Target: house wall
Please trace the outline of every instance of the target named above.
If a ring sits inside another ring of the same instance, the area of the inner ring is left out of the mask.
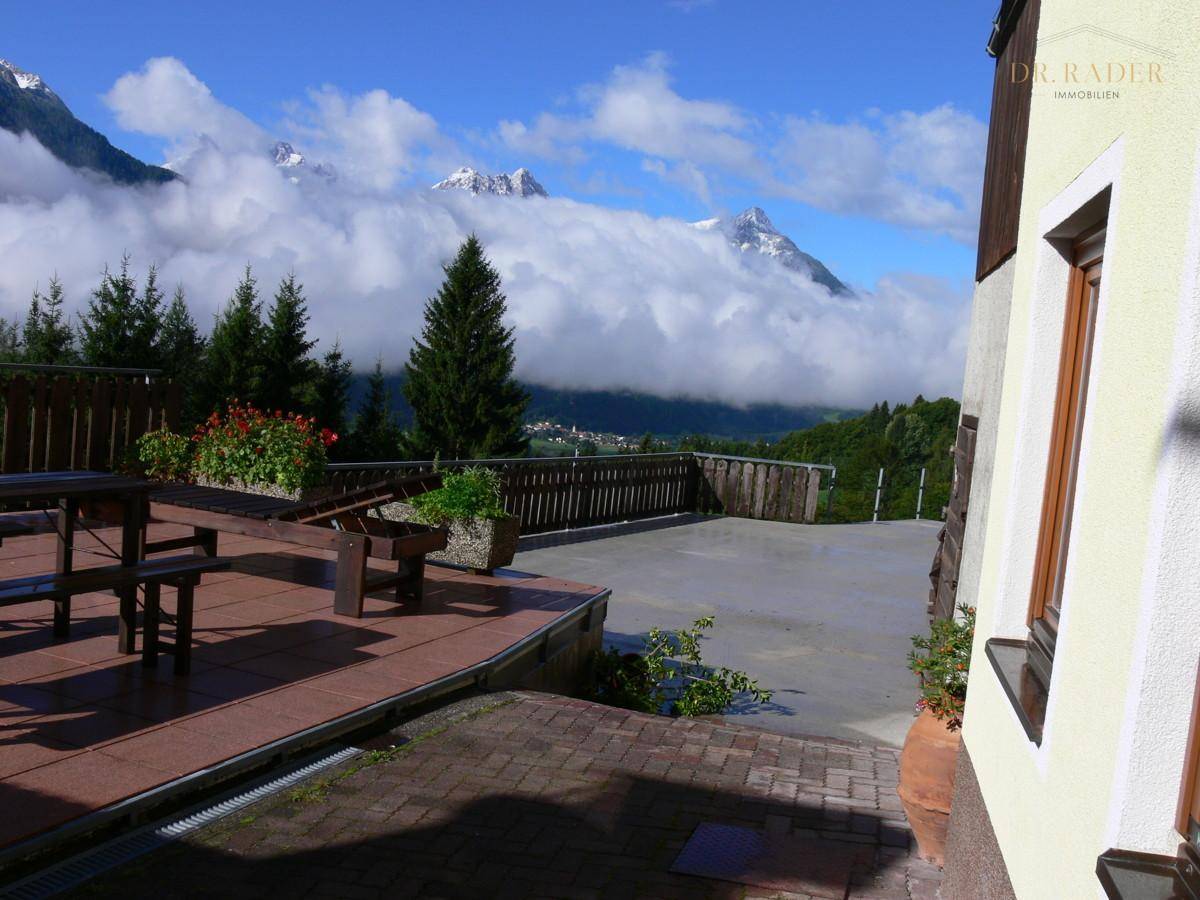
[[[1094,101],[1054,98],[1062,83],[1034,85],[1021,210],[990,493],[980,524],[976,642],[963,735],[980,793],[1016,897],[1103,897],[1094,873],[1097,856],[1111,845],[1170,854],[1179,840],[1172,830],[1200,646],[1195,566],[1174,562],[1181,553],[1194,561],[1200,539],[1194,409],[1186,405],[1199,347],[1193,318],[1196,305],[1197,151],[1200,123],[1196,34],[1200,32],[1200,6],[1179,0],[1045,0],[1041,10],[1038,57],[1054,75],[1065,61],[1160,61],[1165,84],[1119,85],[1120,98]],[[985,656],[988,637],[1024,638],[1058,369],[1068,268],[1060,247],[1048,235],[1105,187],[1111,189],[1104,271],[1083,431],[1059,634],[1041,747],[1029,741]]]
[[[973,301],[966,368],[962,393],[961,413],[978,417],[970,496],[959,565],[956,603],[972,606],[977,604],[980,568],[985,537],[988,504],[991,493],[994,457],[1003,380],[1015,260],[1011,258],[976,285]]]

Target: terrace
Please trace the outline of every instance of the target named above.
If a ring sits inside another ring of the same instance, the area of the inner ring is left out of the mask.
[[[43,600],[0,608],[0,799],[22,812],[0,821],[0,871],[9,879],[179,811],[334,751],[359,759],[409,717],[472,693],[520,688],[564,694],[577,688],[583,664],[603,639],[632,650],[650,625],[677,627],[702,614],[718,615],[713,662],[746,669],[777,694],[766,708],[742,708],[701,727],[618,714],[643,736],[620,751],[637,761],[639,792],[669,790],[655,779],[682,741],[690,747],[679,778],[718,781],[727,794],[718,804],[683,792],[675,798],[689,823],[700,803],[711,823],[738,821],[787,856],[826,861],[817,878],[776,860],[770,874],[693,871],[693,875],[844,897],[851,883],[881,896],[908,896],[915,878],[933,891],[937,875],[915,861],[894,792],[896,749],[909,722],[911,679],[903,665],[908,635],[924,627],[928,560],[936,543],[934,522],[813,526],[828,468],[688,453],[568,460],[482,460],[502,472],[506,509],[520,517],[524,538],[513,568],[482,574],[440,564],[423,567],[424,599],[398,600],[394,591],[366,591],[361,618],[337,613],[341,551],[243,533],[221,533],[219,551],[232,568],[204,576],[195,593],[190,673],[146,665],[117,644],[120,599],[100,590],[74,597],[70,637],[54,636],[54,605]],[[33,400],[28,434],[7,428],[1,460],[5,472],[110,468],[122,446],[172,414],[170,388],[118,378],[87,390],[69,377],[40,378],[8,387],[8,423],[24,421],[12,411]],[[513,759],[480,796],[489,809],[530,788],[520,776],[529,766],[567,791],[572,777],[555,778],[541,748],[558,760],[578,738],[586,743],[589,785],[602,785],[608,733],[585,736],[565,720],[581,714],[591,726],[611,721],[605,707],[562,706],[537,694],[529,708],[562,709],[564,734],[517,722],[499,750]],[[53,571],[62,564],[54,514],[30,510],[2,516],[36,531],[0,545],[0,580]],[[344,491],[430,471],[428,462],[330,466],[332,485]],[[104,563],[103,551],[121,543],[121,529],[90,522],[75,531],[75,570]],[[150,523],[145,540],[178,549],[193,537],[190,524]],[[668,857],[681,854],[694,826],[673,822]],[[765,818],[730,812],[768,796],[779,802]],[[390,573],[368,558],[365,583]],[[404,796],[396,796],[392,815],[414,815]],[[630,794],[628,815],[643,816],[641,801]],[[163,588],[162,607],[176,610],[172,588]],[[480,853],[472,864],[489,866],[492,853]],[[653,835],[661,823],[636,820]],[[374,808],[343,813],[369,819]]]

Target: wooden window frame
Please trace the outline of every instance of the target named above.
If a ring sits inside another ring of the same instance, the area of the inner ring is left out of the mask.
[[[1180,786],[1180,792],[1175,823],[1177,831],[1194,846],[1200,847],[1200,670],[1197,670],[1186,755]]]
[[[1079,236],[1073,247],[1058,372],[1054,413],[1027,621],[1034,635],[1048,651],[1051,659],[1057,633],[1063,583],[1067,562],[1081,442],[1098,304],[1099,287],[1102,275],[1105,228],[1103,223]]]

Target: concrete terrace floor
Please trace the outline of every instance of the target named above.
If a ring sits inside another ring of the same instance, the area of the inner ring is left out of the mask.
[[[604,637],[612,646],[633,650],[653,625],[676,629],[703,615],[715,615],[716,626],[705,646],[705,662],[742,669],[776,692],[769,706],[737,709],[728,719],[790,735],[817,735],[899,747],[911,722],[917,687],[905,664],[912,634],[927,631],[928,576],[941,523],[921,520],[841,525],[800,525],[718,517],[679,516],[633,524],[524,538],[514,568],[600,584],[612,588]]]
[[[406,724],[370,744],[379,748],[287,793],[275,795],[80,887],[73,896],[255,898],[264,897],[419,898],[740,898],[935,900],[941,875],[937,868],[917,858],[895,791],[897,754],[892,750],[786,737],[751,728],[647,715],[549,695],[523,693],[479,697]]]

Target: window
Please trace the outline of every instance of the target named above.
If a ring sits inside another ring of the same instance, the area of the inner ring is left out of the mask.
[[[1075,244],[1068,290],[1054,414],[1028,620],[1034,639],[1052,654],[1059,621],[1071,530],[1071,514],[1074,498],[1100,284],[1105,231],[1101,225]]]

